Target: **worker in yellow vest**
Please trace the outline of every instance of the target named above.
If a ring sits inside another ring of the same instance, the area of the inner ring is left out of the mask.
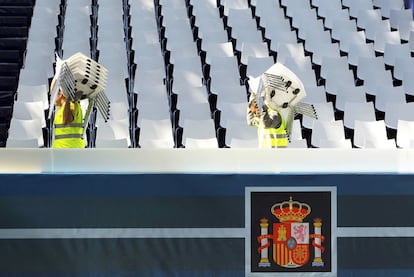
[[[83,112],[79,101],[70,101],[65,97],[61,91],[59,91],[56,97],[55,104],[57,108],[54,118],[54,136],[52,146],[52,148],[85,148],[85,142],[83,138],[84,129],[84,125]],[[51,92],[55,84],[56,79],[53,79],[51,86]]]
[[[256,126],[258,128],[258,132],[259,148],[286,148],[288,145],[288,136],[286,128],[286,124],[285,120],[281,111],[274,110],[265,104],[262,105],[262,111],[260,111],[256,100],[256,96],[253,92],[249,100],[247,119],[247,123],[252,126]]]

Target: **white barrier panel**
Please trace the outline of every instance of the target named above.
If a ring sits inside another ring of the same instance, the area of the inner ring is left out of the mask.
[[[0,173],[255,173],[262,174],[293,173],[301,174],[308,173],[414,173],[414,149],[290,149],[168,149],[71,149],[0,149]]]

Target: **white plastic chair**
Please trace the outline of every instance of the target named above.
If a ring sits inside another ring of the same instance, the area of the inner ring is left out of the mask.
[[[159,85],[164,83],[165,75],[165,70],[162,68],[157,68],[155,69],[147,70],[143,70],[137,69],[136,73],[135,74],[134,83],[135,91],[139,93],[141,91],[141,87],[147,89],[148,87],[155,86],[155,87]]]
[[[211,42],[203,44],[202,51],[206,52],[205,61],[208,64],[210,64],[210,57],[230,57],[234,56],[233,50],[233,46],[231,42],[226,42],[218,43]]]
[[[397,126],[396,143],[399,148],[414,148],[414,121],[400,120],[398,120]]]
[[[289,136],[289,140],[292,141],[296,141],[304,139],[302,133],[302,128],[301,123],[299,119],[294,119],[292,123],[292,129]]]
[[[377,89],[377,91],[375,99],[375,108],[380,111],[385,112],[387,103],[406,103],[406,98],[405,93],[402,86],[391,87],[387,87],[379,86]]]
[[[326,79],[329,73],[333,71],[339,71],[343,73],[348,72],[349,68],[348,62],[346,56],[342,56],[338,57],[323,57],[322,60],[320,73],[321,77]]]
[[[244,0],[221,0],[220,3],[224,8],[223,12],[224,16],[228,16],[229,12],[229,9],[239,9],[243,10],[245,9],[249,9],[248,2]]]
[[[245,65],[247,65],[249,57],[269,57],[269,52],[267,46],[267,44],[263,42],[243,42],[241,47],[241,51],[240,62]]]
[[[43,122],[40,118],[28,119],[18,119],[11,117],[8,137],[7,141],[12,144],[16,146],[21,145],[26,147],[29,139],[31,143],[37,141],[36,147],[43,147],[44,145],[43,131],[42,130]]]
[[[272,57],[269,56],[265,57],[255,57],[252,56],[248,57],[247,62],[246,76],[259,76],[273,65],[274,65],[274,61]]]
[[[381,1],[377,1],[380,9],[381,11],[381,15],[386,18],[390,18],[390,11],[394,9],[395,9],[399,10],[404,9],[404,0],[391,0],[393,1],[387,0],[379,0]]]
[[[284,65],[297,75],[301,81],[305,84],[306,87],[313,87],[317,86],[316,74],[312,66],[311,58],[308,56],[304,57],[306,58],[300,57],[286,57],[284,63]]]
[[[391,31],[386,30],[388,31],[380,31],[375,34],[374,43],[374,48],[376,52],[380,53],[384,53],[386,43],[387,44],[400,44],[401,42],[400,36],[398,31]]]
[[[6,148],[38,148],[42,146],[42,144],[39,144],[39,140],[36,138],[25,138],[19,139],[9,138],[6,142]]]
[[[43,110],[47,110],[49,107],[48,92],[49,90],[47,85],[46,84],[32,85],[26,85],[19,82],[19,85],[17,89],[17,101],[22,102],[38,102],[40,101],[43,105]]]
[[[406,8],[402,9],[391,9],[389,12],[389,16],[390,24],[391,28],[395,29],[399,29],[400,22],[406,22],[413,21],[413,13],[411,9],[410,8],[404,9]]]
[[[370,26],[370,22],[378,22],[382,20],[381,15],[381,13],[379,9],[369,9],[365,10],[363,9],[358,11],[356,19],[357,19],[357,27],[358,27],[364,30],[369,26]]]
[[[185,142],[188,138],[193,139],[202,140],[206,140],[210,146],[211,139],[216,139],[218,148],[218,144],[216,136],[216,132],[213,119],[198,120],[194,119],[185,119],[182,124],[183,130],[182,143],[186,146]]]
[[[291,31],[291,27],[288,19],[286,19],[283,15],[279,17],[278,17],[274,15],[271,16],[261,17],[259,23],[259,27],[264,29],[265,37],[269,37],[271,33],[276,33],[276,31],[287,32],[287,31]]]
[[[336,19],[332,24],[331,37],[336,40],[341,41],[342,36],[343,38],[343,33],[346,33],[352,31],[357,31],[356,22],[355,18],[354,20],[347,19]]]
[[[300,29],[303,25],[305,21],[309,22],[316,21],[317,19],[317,14],[316,9],[310,9],[310,8],[303,5],[304,6],[299,6],[294,9],[290,9],[287,16],[291,18],[291,26],[295,29]]]
[[[360,120],[356,120],[354,130],[354,145],[359,148],[368,148],[387,149],[391,149],[396,148],[396,144],[394,139],[388,139],[386,130],[386,126],[384,120],[375,121],[377,120],[370,121]]]
[[[347,0],[342,2],[346,2],[346,5],[349,9],[349,16],[357,18],[360,10],[369,10],[373,9],[373,5],[372,0]]]
[[[139,145],[143,148],[174,148],[174,140],[171,123],[170,119],[161,119],[163,120],[155,119],[157,120],[151,119],[144,119],[140,122],[140,126]]]
[[[384,63],[387,65],[394,67],[396,62],[396,58],[401,58],[409,60],[411,59],[411,53],[408,44],[398,44],[386,43],[384,47]]]
[[[179,111],[179,115],[178,122],[178,126],[182,126],[184,125],[186,120],[202,120],[200,121],[208,120],[212,120],[212,118],[209,103],[202,103],[204,102],[197,103],[191,102],[187,102],[184,100],[177,102],[177,108]]]
[[[286,57],[305,57],[305,51],[302,43],[279,43],[277,47],[277,61],[283,63]]]
[[[401,40],[405,42],[406,42],[410,40],[410,34],[413,30],[414,32],[414,23],[412,17],[411,19],[409,18],[403,17],[398,21],[398,25],[396,29],[399,31]],[[409,9],[410,11],[411,13],[411,9]]]
[[[350,47],[350,45],[354,44],[358,44],[361,45],[366,44],[365,32],[363,31],[358,31],[353,30],[349,31],[345,31],[339,35],[339,44],[340,50],[346,53],[349,53]]]
[[[373,102],[365,102],[361,103],[357,102],[347,102],[345,103],[344,112],[344,127],[348,128],[353,130],[355,127],[355,121],[359,120],[360,121],[375,121],[376,119],[375,111]]]
[[[324,87],[325,86],[305,86],[306,96],[302,101],[302,102],[307,103],[312,103],[327,102],[326,93]]]
[[[326,29],[331,30],[332,30],[334,21],[337,20],[349,20],[349,14],[347,9],[337,8],[335,8],[327,6],[328,7],[319,7],[320,12],[326,14],[324,20],[324,25]]]
[[[352,70],[346,70],[342,72],[341,73],[341,69],[336,71],[329,71],[326,76],[325,83],[325,88],[327,93],[333,95],[338,95],[338,91],[340,87],[345,86],[352,84],[354,84],[354,76]]]
[[[386,104],[385,116],[384,120],[387,127],[396,130],[398,126],[398,120],[413,121],[414,121],[414,102],[404,103],[391,102]]]
[[[348,63],[353,66],[357,66],[359,58],[366,57],[371,58],[375,58],[375,52],[374,48],[373,43],[362,43],[364,44],[356,43],[352,43],[349,45],[348,54]]]
[[[131,145],[131,138],[129,129],[129,120],[130,119],[126,118],[125,119],[113,120],[109,120],[106,122],[100,122],[99,125],[97,123],[97,128],[96,139],[95,141],[103,140],[107,142],[107,140],[115,140],[113,141],[125,139],[127,142],[127,146],[130,147]],[[114,144],[116,144],[115,141]]]
[[[364,81],[364,85],[367,94],[375,96],[378,87],[380,86],[389,87],[393,86],[393,80],[391,71],[385,69],[385,65],[383,61],[383,57],[367,58],[361,57],[358,62],[357,74],[358,78]]]
[[[357,63],[357,77],[362,80],[369,79],[370,76],[372,71],[384,71],[385,69],[385,65],[384,60],[382,56],[376,57],[370,57],[362,56],[358,58]]]
[[[345,103],[349,102],[353,102],[362,103],[367,102],[366,97],[365,91],[363,86],[356,86],[352,83],[347,83],[339,86],[337,91],[335,104],[335,108],[340,111],[344,111],[345,107]]]
[[[129,145],[129,141],[127,138],[113,139],[100,138],[95,141],[95,148],[127,148],[131,145]]]
[[[353,148],[352,143],[350,139],[329,140],[327,140],[321,139],[320,142],[320,148],[332,148],[347,149],[351,149]]]
[[[329,11],[333,9],[342,9],[342,4],[340,0],[330,0],[332,1],[324,0],[319,0],[317,1],[312,1],[312,4],[318,7],[318,15],[323,18],[326,18],[328,15],[329,17]]]
[[[220,126],[225,127],[227,126],[227,122],[230,120],[242,121],[246,121],[246,117],[248,104],[247,101],[243,101],[245,102],[219,102],[216,109],[220,110]]]
[[[315,121],[317,120],[328,121],[335,121],[334,108],[332,102],[313,102],[315,103],[311,103],[314,107],[316,111],[318,118],[319,119],[316,119],[306,116],[303,117],[302,124],[303,127],[308,129],[312,129]]]
[[[43,101],[38,101],[29,102],[23,101],[15,101],[13,107],[13,112],[12,116],[17,119],[27,120],[32,119],[38,119],[42,122],[42,127],[45,128],[46,126],[45,113]]]
[[[341,120],[315,120],[312,127],[311,142],[312,147],[321,148],[327,147],[326,146],[325,142],[345,140],[345,135],[343,121]]]
[[[387,32],[391,31],[391,28],[389,20],[385,20],[379,19],[375,16],[371,21],[371,19],[367,20],[365,27],[365,35],[368,40],[375,41],[376,39],[375,37],[377,33],[380,33]]]
[[[258,148],[259,146],[258,136],[256,127],[247,125],[246,120],[228,120],[226,125],[226,129],[225,144],[233,148]]]
[[[407,95],[414,96],[414,77],[413,79],[414,70],[409,70],[403,73],[402,81],[402,85]]]
[[[312,58],[312,62],[317,65],[321,65],[323,60],[325,57],[338,58],[340,57],[340,53],[339,44],[337,41],[336,43],[332,43],[320,44],[316,51],[313,52]]]

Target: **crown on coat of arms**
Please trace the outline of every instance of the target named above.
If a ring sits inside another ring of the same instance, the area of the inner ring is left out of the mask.
[[[305,217],[310,214],[311,210],[311,208],[308,204],[304,203],[301,203],[297,201],[293,201],[291,196],[290,200],[279,203],[274,204],[271,208],[271,212],[275,217],[279,219],[280,222],[302,222]]]

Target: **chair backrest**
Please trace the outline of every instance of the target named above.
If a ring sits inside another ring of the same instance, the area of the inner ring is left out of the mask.
[[[379,9],[377,9],[371,8],[373,9],[368,9],[366,10],[362,9],[358,11],[357,16],[357,26],[360,28],[365,30],[371,21],[377,21],[377,22],[381,20],[381,13]]]
[[[6,148],[38,148],[42,146],[43,145],[39,145],[39,140],[35,138],[19,139],[9,138],[6,143]]]
[[[341,111],[344,111],[346,101],[347,102],[358,102],[362,103],[367,102],[366,97],[365,90],[363,86],[356,86],[352,83],[348,83],[346,84],[342,84],[342,85],[338,87],[335,104],[335,108]]]
[[[100,140],[102,138],[103,140],[110,139],[114,140],[123,139],[127,139],[129,147],[131,145],[130,134],[129,122],[129,118],[123,118],[125,119],[113,120],[108,120],[107,122],[103,122],[101,121],[97,127],[96,140]]]
[[[320,142],[320,148],[333,148],[348,149],[353,149],[352,142],[350,139],[348,139],[330,140],[321,139]]]
[[[322,144],[322,141],[328,142],[331,141],[340,141],[345,139],[344,125],[342,120],[329,121],[325,120],[315,120],[313,125],[311,137],[311,145],[315,147],[322,147],[327,146]]]
[[[357,66],[359,58],[366,57],[370,58],[374,58],[375,56],[375,52],[374,48],[373,43],[367,43],[363,44],[357,43],[352,43],[349,45],[348,54],[348,63],[353,66]]]
[[[220,42],[218,43],[210,42],[202,45],[202,51],[203,49],[206,53],[206,63],[210,64],[210,57],[216,56],[217,57],[230,57],[234,56],[233,50],[233,46],[231,42]]]
[[[373,102],[347,102],[345,103],[344,112],[344,125],[345,127],[350,129],[354,129],[356,120],[363,121],[375,121],[376,119],[375,111]]]
[[[398,120],[397,126],[396,143],[399,148],[414,148],[414,121],[400,120]]]
[[[225,144],[233,148],[246,148],[244,147],[250,148],[252,147],[257,148],[259,145],[258,136],[256,127],[247,125],[247,120],[228,120],[226,124],[226,131]]]
[[[109,139],[101,138],[95,140],[95,148],[126,148],[130,147],[130,143],[128,139],[127,138],[113,139]]]
[[[43,101],[39,100],[41,101],[26,102],[22,101],[15,101],[14,105],[13,106],[13,117],[17,119],[39,119],[42,123],[42,127],[46,127],[45,113]]]
[[[221,102],[217,105],[217,109],[221,110],[220,115],[220,126],[225,127],[227,126],[227,122],[230,120],[234,120],[241,121],[246,120],[247,111],[247,107],[248,107],[247,101],[243,102]]]
[[[213,137],[211,138],[201,139],[186,137],[184,141],[183,142],[186,148],[204,148],[202,149],[209,148],[218,148],[218,143],[217,138]]]
[[[377,1],[379,5],[379,7],[381,11],[381,15],[386,18],[390,18],[390,11],[394,9],[400,10],[404,8],[404,0],[399,0],[387,1],[383,0],[381,1]]]
[[[266,57],[259,57],[249,56],[247,59],[247,64],[246,75],[248,76],[252,76],[256,77],[261,75],[261,74],[269,69],[274,63],[273,57],[268,56]]]
[[[334,110],[332,102],[316,102],[312,103],[309,103],[313,105],[316,111],[318,118],[318,120],[329,121],[334,121],[335,119]],[[316,119],[306,116],[304,116],[302,121],[302,125],[304,128],[311,129],[313,128],[313,125],[316,120]]]
[[[346,0],[344,1],[349,9],[349,14],[352,18],[353,17],[357,18],[360,11],[363,10],[370,10],[374,8],[373,5],[372,0]]]
[[[356,120],[354,128],[354,145],[359,148],[396,148],[395,139],[388,139],[387,136],[386,128],[384,120],[375,121],[377,120],[370,121],[360,120]]]
[[[42,120],[38,118],[30,119],[23,119],[11,118],[10,124],[8,140],[26,140],[30,139],[37,140],[38,147],[44,146],[44,141],[43,137],[42,124],[43,124]]]
[[[385,112],[387,103],[393,103],[391,102],[400,103],[406,103],[406,96],[404,90],[402,86],[389,87],[379,86],[377,89],[377,93],[375,99],[375,108],[380,111]]]
[[[411,52],[409,48],[408,44],[401,44],[385,43],[384,48],[384,60],[385,64],[391,66],[395,66],[396,60],[398,58],[404,58],[408,60],[412,59],[411,56]]]
[[[269,56],[269,52],[267,46],[267,44],[263,42],[244,42],[242,43],[241,52],[241,57],[240,61],[241,63],[246,65],[248,62],[249,57],[267,57]]]
[[[192,119],[185,119],[182,126],[183,128],[183,134],[182,141],[185,146],[185,142],[187,138],[207,140],[214,138],[216,138],[216,131],[214,123],[215,122],[211,119],[198,120]]]
[[[143,148],[174,148],[174,138],[173,136],[171,120],[169,119],[160,119],[162,120],[156,119],[157,120],[149,119],[143,119],[140,123],[139,145]]]

